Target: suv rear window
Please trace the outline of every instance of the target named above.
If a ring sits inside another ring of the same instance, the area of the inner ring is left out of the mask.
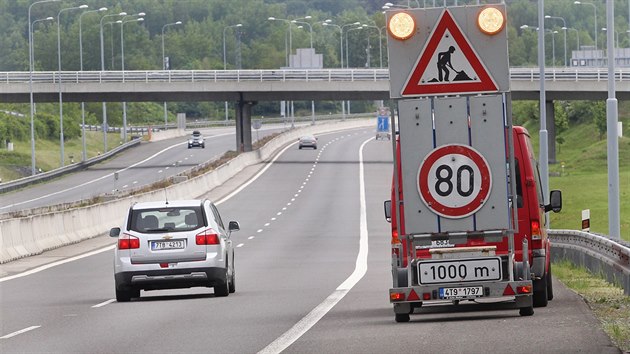
[[[201,207],[174,207],[172,208],[146,209],[136,210],[132,210],[130,221],[129,229],[134,231],[146,233],[175,232],[191,231],[205,225],[204,219]]]

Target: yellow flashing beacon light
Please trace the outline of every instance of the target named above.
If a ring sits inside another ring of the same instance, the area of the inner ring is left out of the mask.
[[[492,7],[487,7],[481,11],[478,15],[477,20],[477,24],[480,30],[485,34],[492,35],[496,34],[501,31],[504,27],[506,22],[504,16],[502,12],[496,8]]]
[[[392,16],[389,21],[388,26],[388,30],[392,37],[399,40],[405,40],[413,36],[416,29],[416,24],[414,18],[409,14],[404,12],[400,12]]]

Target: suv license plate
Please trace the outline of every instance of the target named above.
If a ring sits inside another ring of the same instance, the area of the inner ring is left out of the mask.
[[[185,240],[171,240],[167,241],[152,241],[149,243],[152,251],[168,250],[177,249],[184,249],[186,245],[186,244]]]
[[[445,288],[439,288],[439,299],[462,299],[482,297],[483,295],[483,287],[479,286],[474,287],[467,287]]]

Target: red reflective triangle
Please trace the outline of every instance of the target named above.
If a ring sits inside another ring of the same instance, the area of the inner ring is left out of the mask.
[[[419,297],[416,292],[412,289],[410,292],[408,298],[407,296],[407,301],[410,301],[419,300]]]
[[[463,94],[468,93],[493,92],[498,91],[498,87],[458,26],[447,8],[442,14],[434,31],[424,48],[410,76],[407,80],[401,94],[403,96]],[[447,30],[452,35],[453,39],[477,76],[478,80],[470,81],[434,82],[421,82],[423,75],[430,64],[437,65],[437,60],[434,60],[437,49]]]
[[[505,289],[503,293],[503,296],[506,296],[515,295],[515,293],[513,289],[510,284],[508,284]]]

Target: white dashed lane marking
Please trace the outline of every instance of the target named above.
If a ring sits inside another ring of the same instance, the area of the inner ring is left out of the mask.
[[[32,326],[16,331],[8,334],[4,336],[0,337],[0,339],[8,339],[13,337],[41,327],[42,326]]]

